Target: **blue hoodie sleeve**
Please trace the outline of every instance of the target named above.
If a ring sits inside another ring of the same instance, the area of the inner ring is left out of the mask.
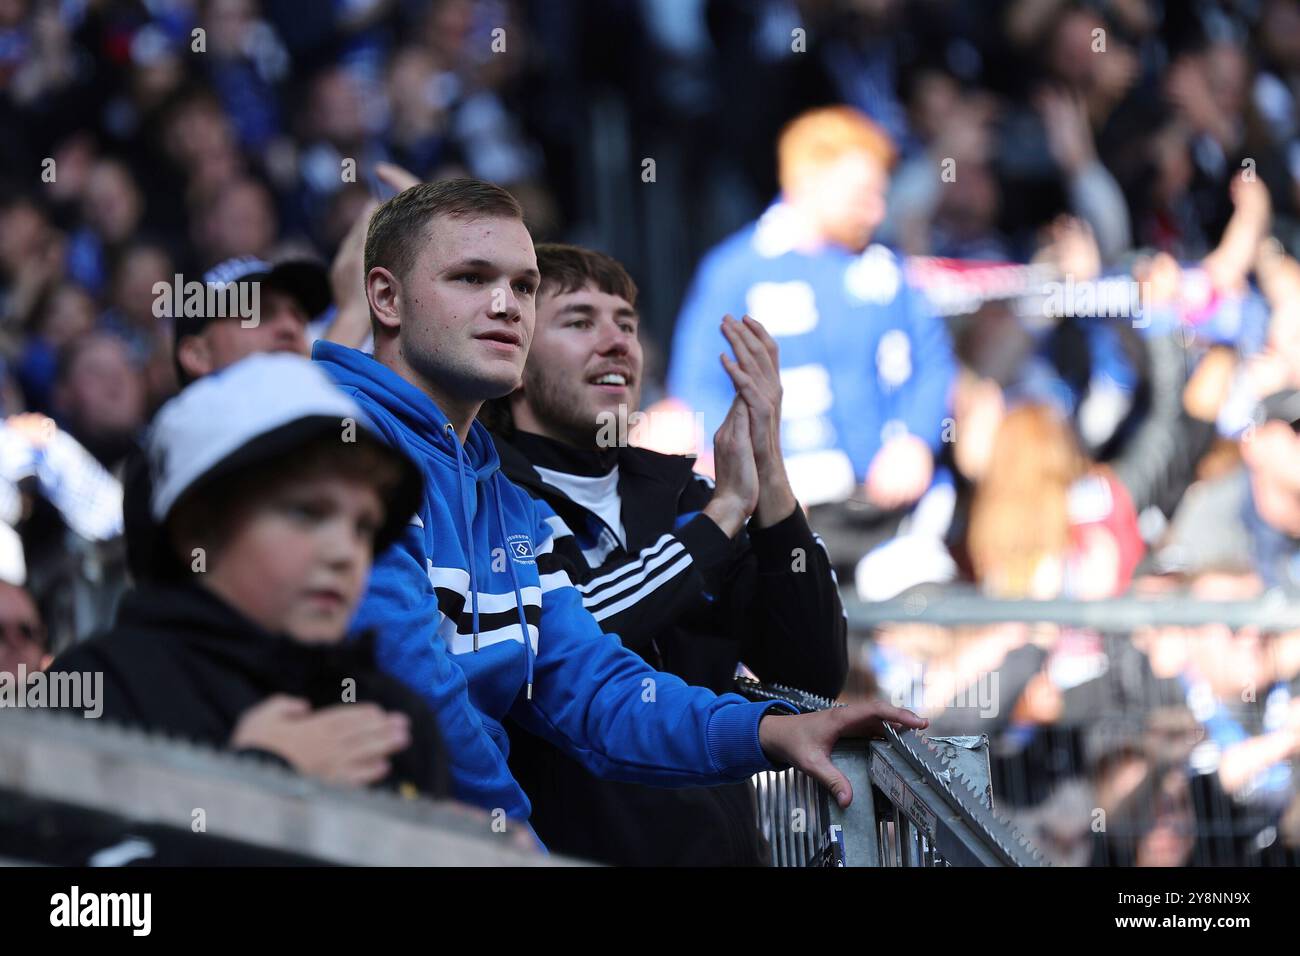
[[[936,313],[922,292],[904,285],[901,295],[905,297],[905,307],[913,344],[914,375],[909,382],[898,406],[901,418],[910,433],[922,439],[936,452],[940,450],[943,434],[943,421],[949,410],[950,391],[955,373],[955,365],[947,328],[942,318]]]
[[[745,308],[745,290],[743,277],[737,277],[735,265],[725,246],[711,252],[701,263],[685,299],[674,330],[667,381],[667,394],[686,403],[694,411],[702,414],[705,444],[711,443],[712,436],[724,420],[734,397],[734,388],[719,359],[719,354],[732,352],[721,332],[723,315],[731,313],[738,319]]]
[[[706,689],[688,686],[679,677],[654,670],[612,635],[603,633],[563,570],[541,574],[542,612],[534,674],[534,699],[528,702],[522,695],[511,714],[525,728],[548,739],[600,777],[665,786],[714,785],[743,778],[772,767],[759,746],[758,723],[771,704],[752,703],[735,694],[716,695]],[[542,502],[533,503],[539,565],[550,551],[552,531],[544,518],[554,513]]]

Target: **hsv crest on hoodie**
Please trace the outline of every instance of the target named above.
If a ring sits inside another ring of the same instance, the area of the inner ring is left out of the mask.
[[[554,512],[503,477],[493,440],[480,423],[474,422],[462,447],[446,417],[423,392],[365,353],[322,341],[312,353],[341,388],[361,404],[379,433],[409,454],[425,472],[426,496],[400,540],[376,559],[369,588],[353,624],[356,630],[372,629],[377,633],[376,656],[381,666],[423,694],[435,709],[452,763],[453,788],[461,800],[520,819],[529,816],[530,804],[507,767],[508,738],[500,720],[508,714],[530,732],[546,737],[602,777],[665,786],[717,785],[770,767],[758,743],[758,721],[774,703],[755,704],[733,694],[719,696],[653,669],[600,627],[584,606],[554,548],[554,537],[572,534]]]

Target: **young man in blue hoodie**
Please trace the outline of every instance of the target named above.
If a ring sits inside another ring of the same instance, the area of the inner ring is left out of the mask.
[[[717,785],[778,765],[796,765],[828,787],[843,806],[853,797],[848,782],[829,761],[830,747],[839,736],[881,734],[884,724],[921,729],[928,723],[910,712],[876,701],[799,717],[780,703],[754,703],[687,685],[675,676],[654,670],[595,622],[554,551],[555,513],[501,476],[493,440],[475,417],[484,401],[508,395],[519,385],[533,332],[538,274],[533,244],[517,202],[501,188],[472,179],[418,185],[385,202],[371,218],[365,253],[366,288],[374,332],[375,356],[319,341],[312,354],[362,407],[383,436],[418,462],[426,474],[426,494],[400,539],[376,560],[369,590],[353,625],[377,630],[380,664],[424,694],[435,708],[452,762],[453,788],[460,799],[513,819],[527,820],[530,804],[507,767],[508,739],[501,722],[507,714],[527,730],[544,737],[603,777],[666,786]]]

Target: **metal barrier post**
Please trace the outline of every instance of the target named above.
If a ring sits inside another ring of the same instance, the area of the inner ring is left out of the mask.
[[[842,848],[842,865],[850,867],[879,867],[881,863],[874,795],[869,772],[870,750],[866,740],[845,740],[838,741],[832,752],[832,762],[848,780],[853,790],[853,800],[848,808],[841,808],[832,798],[829,802],[829,819],[832,830]]]

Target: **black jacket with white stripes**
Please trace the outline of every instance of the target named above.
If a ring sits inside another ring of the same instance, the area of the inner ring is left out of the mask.
[[[720,693],[731,690],[737,663],[742,662],[764,681],[779,682],[834,699],[842,689],[847,673],[846,621],[827,553],[800,510],[767,529],[751,524],[734,541],[701,512],[712,496],[712,480],[693,472],[692,459],[628,447],[586,451],[572,449],[536,435],[518,432],[511,443],[495,439],[505,476],[551,506],[566,526],[555,533],[554,553],[604,630],[616,635],[651,664]],[[607,472],[618,464],[618,490],[627,546],[594,514],[542,479],[534,465],[571,474]]]
[[[699,513],[712,497],[712,481],[694,473],[691,459],[632,448],[578,450],[528,433],[517,433],[508,441],[495,437],[505,476],[551,506],[564,524],[556,529],[552,553],[538,556],[540,571],[565,570],[602,626],[654,666],[720,693],[731,691],[739,662],[763,680],[788,684],[831,698],[840,694],[847,674],[847,625],[828,555],[799,508],[783,521],[762,530],[752,524],[732,541],[709,517]],[[551,849],[614,863],[647,865],[753,863],[760,854],[748,784],[702,790],[673,791],[600,781],[540,739],[512,730],[511,768],[533,803],[532,824]],[[626,546],[598,516],[543,480],[536,467],[577,475],[606,475],[617,464],[618,486]]]

